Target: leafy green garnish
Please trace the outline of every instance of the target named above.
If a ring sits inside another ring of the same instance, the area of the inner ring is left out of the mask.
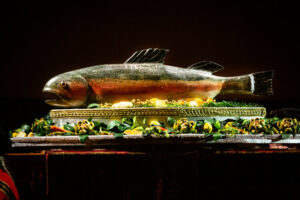
[[[143,122],[143,126],[146,126],[146,118],[144,118],[142,124]]]
[[[215,119],[205,119],[204,122],[205,123],[213,124],[215,121]]]
[[[42,118],[40,120],[36,119],[32,126],[32,130],[35,135],[40,136],[44,136],[50,133],[50,127],[52,123],[52,120],[46,120]]]
[[[179,132],[178,130],[176,131],[172,128],[168,128],[168,133],[171,134],[175,134]]]
[[[117,120],[114,120],[110,122],[109,123],[107,126],[107,130],[112,131],[110,132],[121,133],[125,131],[125,130],[133,128],[128,124],[124,123],[121,123],[121,122]]]
[[[173,127],[173,126],[176,121],[176,119],[169,117],[168,116],[167,121],[168,125],[172,127]]]
[[[131,127],[131,129],[135,129],[134,128],[139,126],[139,124],[137,120],[137,118],[135,115],[133,118],[133,123]]]
[[[14,132],[18,133],[22,131],[21,128],[17,128],[19,129],[16,129],[12,132]]]
[[[88,135],[79,135],[79,139],[81,143],[86,143],[84,142],[88,139]]]
[[[221,129],[221,125],[220,121],[216,120],[215,120],[213,124],[213,125],[217,130]]]
[[[133,118],[125,117],[126,118],[122,118],[122,123],[125,123],[131,126],[132,124],[133,126]]]
[[[50,117],[50,113],[49,113],[42,118],[43,119],[47,122],[48,125],[52,125],[53,123],[52,119]]]
[[[204,120],[198,120],[196,123],[196,128],[200,134],[202,132],[202,128],[204,124]]]
[[[118,130],[121,132],[123,132],[128,129],[131,129],[131,126],[125,123],[122,123],[118,126]]]
[[[112,130],[117,127],[121,124],[121,122],[117,120],[113,120],[109,122],[107,126],[107,130]]]
[[[24,132],[28,134],[30,132],[31,128],[31,126],[27,124],[23,124],[20,128],[22,132]]]
[[[164,136],[167,138],[171,137],[170,136],[168,132],[165,132]]]
[[[220,133],[217,133],[213,134],[213,138],[215,142],[216,141],[225,137],[225,135]]]
[[[100,130],[101,127],[101,130],[107,130],[107,124],[106,124],[103,122],[97,121],[93,121],[94,125],[94,130]]]
[[[275,126],[279,120],[280,122],[281,120],[281,119],[277,117],[272,118],[268,119],[269,123],[273,126]]]
[[[245,126],[249,125],[250,121],[251,120],[246,119],[244,121],[243,119],[242,126]]]
[[[96,103],[91,103],[93,104],[90,104],[86,107],[89,109],[101,108],[100,107],[100,105]]]
[[[260,104],[252,103],[239,102],[233,101],[222,101],[220,102],[215,102],[205,103],[204,102],[203,107],[258,107],[262,106]]]
[[[63,129],[73,132],[75,131],[74,128],[74,124],[71,124],[67,122],[63,127],[65,128]]]

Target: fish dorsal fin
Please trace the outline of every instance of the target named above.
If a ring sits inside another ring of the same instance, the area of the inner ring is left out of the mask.
[[[166,55],[169,51],[168,49],[148,48],[150,49],[139,50],[141,51],[136,51],[130,58],[125,61],[125,63],[163,63]]]
[[[214,62],[208,61],[202,61],[197,63],[196,63],[188,67],[187,69],[193,69],[206,71],[210,73],[214,73],[222,69],[224,69],[224,67]]]

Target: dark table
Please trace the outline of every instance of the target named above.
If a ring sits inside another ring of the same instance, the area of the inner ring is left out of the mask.
[[[129,145],[115,146],[106,146],[102,148],[90,148],[74,147],[51,149],[32,148],[27,150],[15,149],[5,155],[5,159],[18,188],[22,199],[245,199],[267,199],[280,197],[286,199],[298,199],[298,189],[300,185],[300,150],[297,145],[289,146],[278,144],[254,146],[248,146],[221,144],[196,145],[186,144],[165,144],[157,145],[151,144],[142,146]]]

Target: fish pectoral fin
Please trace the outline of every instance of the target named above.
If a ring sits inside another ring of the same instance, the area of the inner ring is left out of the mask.
[[[136,51],[130,58],[125,61],[125,63],[163,63],[164,61],[164,59],[169,51],[168,49],[148,48],[150,49],[139,50],[141,51]]]
[[[187,69],[193,69],[206,71],[212,73],[214,73],[220,70],[224,69],[224,67],[214,62],[210,61],[202,61],[197,63],[196,63],[188,67]]]

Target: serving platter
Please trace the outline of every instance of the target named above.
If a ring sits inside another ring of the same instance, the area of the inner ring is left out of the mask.
[[[184,134],[171,134],[167,137],[155,135],[150,135],[146,136],[140,135],[124,135],[120,138],[113,135],[87,135],[83,141],[81,136],[76,135],[70,136],[51,136],[19,137],[11,138],[12,143],[12,147],[74,147],[79,146],[83,147],[92,146],[115,145],[169,144],[236,144],[251,145],[282,144],[300,144],[300,135],[286,135],[276,134],[272,135],[260,134],[234,134],[236,135],[225,134],[221,137],[216,139],[211,134],[199,134],[188,133]],[[139,120],[144,119],[148,122],[154,119],[165,123],[168,117],[179,119],[184,117],[190,120],[198,120],[202,119],[215,118],[221,121],[230,118],[234,119],[238,117],[248,119],[266,117],[266,109],[263,107],[190,107],[184,108],[109,108],[87,109],[54,109],[50,111],[50,117],[59,127],[68,122],[77,122],[84,119],[100,120],[104,122],[108,122],[112,120],[136,116]]]

